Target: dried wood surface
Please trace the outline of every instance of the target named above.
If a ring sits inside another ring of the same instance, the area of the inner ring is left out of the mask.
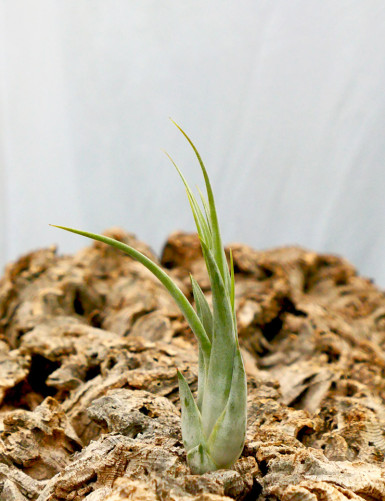
[[[385,294],[341,258],[290,247],[261,252],[239,244],[232,245],[236,275],[236,310],[249,387],[249,421],[246,444],[241,458],[232,469],[196,476],[190,474],[181,439],[176,367],[184,373],[193,390],[197,383],[197,353],[195,340],[169,295],[148,271],[125,255],[98,242],[73,256],[58,256],[54,248],[35,251],[8,266],[0,284],[0,499],[7,501],[59,501],[186,500],[206,501],[223,500],[338,501],[352,500],[383,501],[385,497],[385,376]],[[169,237],[161,261],[187,295],[191,295],[188,273],[192,272],[206,292],[209,286],[196,236],[177,232]],[[128,243],[155,259],[149,247],[117,228],[106,233]]]

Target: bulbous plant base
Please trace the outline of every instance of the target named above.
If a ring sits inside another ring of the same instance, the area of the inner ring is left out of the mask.
[[[200,475],[202,474],[220,469],[214,462],[210,456],[207,450],[200,444],[193,449],[187,453],[187,461],[192,473]]]
[[[358,276],[353,267],[341,258],[290,247],[260,252],[243,245],[232,245],[236,274],[236,303],[240,341],[248,382],[248,423],[246,443],[240,458],[230,469],[193,475],[188,465],[180,431],[180,411],[176,367],[183,373],[195,396],[197,388],[197,352],[194,339],[167,292],[146,270],[128,257],[96,243],[72,256],[59,257],[53,248],[36,251],[8,266],[0,285],[1,337],[0,344],[0,391],[3,426],[0,432],[0,499],[65,500],[184,499],[217,501],[230,499],[282,500],[301,499],[328,500],[369,499],[377,501],[385,499],[384,424],[385,295],[371,281]],[[206,292],[209,285],[195,235],[177,234],[170,236],[162,259],[185,292],[191,292],[188,274],[190,270]],[[147,246],[118,228],[107,233],[155,258]]]
[[[211,456],[208,450],[201,444],[200,444],[188,452],[186,456],[188,465],[192,473],[196,475],[201,475],[209,472],[213,472],[219,470],[227,469],[231,469],[234,465],[235,461],[231,461],[230,463],[220,462],[215,462]],[[240,452],[239,456],[242,454]]]

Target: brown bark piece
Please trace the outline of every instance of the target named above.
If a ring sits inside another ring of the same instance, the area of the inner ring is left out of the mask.
[[[9,390],[14,388],[26,378],[29,372],[31,363],[30,357],[20,353],[20,350],[9,350],[8,346],[2,343],[0,354],[0,404],[2,403]]]
[[[45,480],[60,471],[70,462],[70,458],[73,453],[81,449],[81,443],[60,406],[53,398],[49,397],[33,412],[17,410],[6,413],[3,417],[3,430],[0,435],[0,458],[5,463],[11,463],[22,469],[29,476],[37,480]]]
[[[0,284],[0,499],[52,501],[189,500],[201,501],[238,500],[312,501],[385,500],[385,295],[372,282],[357,275],[355,269],[343,259],[291,247],[258,252],[242,244],[231,245],[236,273],[236,308],[241,346],[248,375],[248,426],[246,443],[242,456],[231,469],[195,476],[189,472],[180,432],[180,412],[176,368],[182,370],[194,393],[197,386],[197,347],[194,338],[169,295],[147,270],[125,255],[98,242],[72,256],[58,257],[54,248],[36,251],[8,266]],[[191,300],[190,271],[210,298],[209,285],[197,236],[176,232],[167,242],[161,262]],[[129,244],[156,260],[148,246],[116,227],[107,234]]]

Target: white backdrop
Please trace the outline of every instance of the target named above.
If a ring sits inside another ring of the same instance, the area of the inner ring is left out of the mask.
[[[159,252],[168,234],[175,229],[193,230],[193,222],[182,184],[161,149],[169,150],[192,184],[202,183],[198,167],[184,139],[167,119],[172,115],[194,139],[206,162],[216,195],[224,242],[241,241],[258,248],[292,244],[345,255],[364,273],[385,285],[385,138],[385,3],[381,0],[182,0],[0,0],[0,265],[32,249],[57,243],[61,252],[71,252],[89,243],[83,239],[48,227],[51,222],[99,232],[115,224],[135,233]]]

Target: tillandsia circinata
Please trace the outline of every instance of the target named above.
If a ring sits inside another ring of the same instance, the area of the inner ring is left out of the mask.
[[[186,180],[174,161],[169,157],[176,168],[185,186],[195,221],[212,289],[212,311],[197,281],[191,276],[191,281],[196,311],[179,288],[161,268],[140,252],[117,240],[104,236],[61,226],[56,227],[108,244],[124,252],[144,265],[158,278],[174,299],[196,337],[199,345],[198,370],[198,391],[196,402],[183,375],[177,370],[182,413],[182,435],[187,454],[188,463],[193,473],[200,474],[218,469],[231,467],[241,454],[244,444],[246,429],[246,401],[247,393],[245,372],[238,340],[234,302],[234,271],[232,255],[230,251],[230,272],[221,239],[212,189],[204,164],[196,148],[185,132],[176,124],[191,146],[199,162],[204,178],[207,194],[207,198],[199,191],[202,204],[201,208],[188,185]]]

